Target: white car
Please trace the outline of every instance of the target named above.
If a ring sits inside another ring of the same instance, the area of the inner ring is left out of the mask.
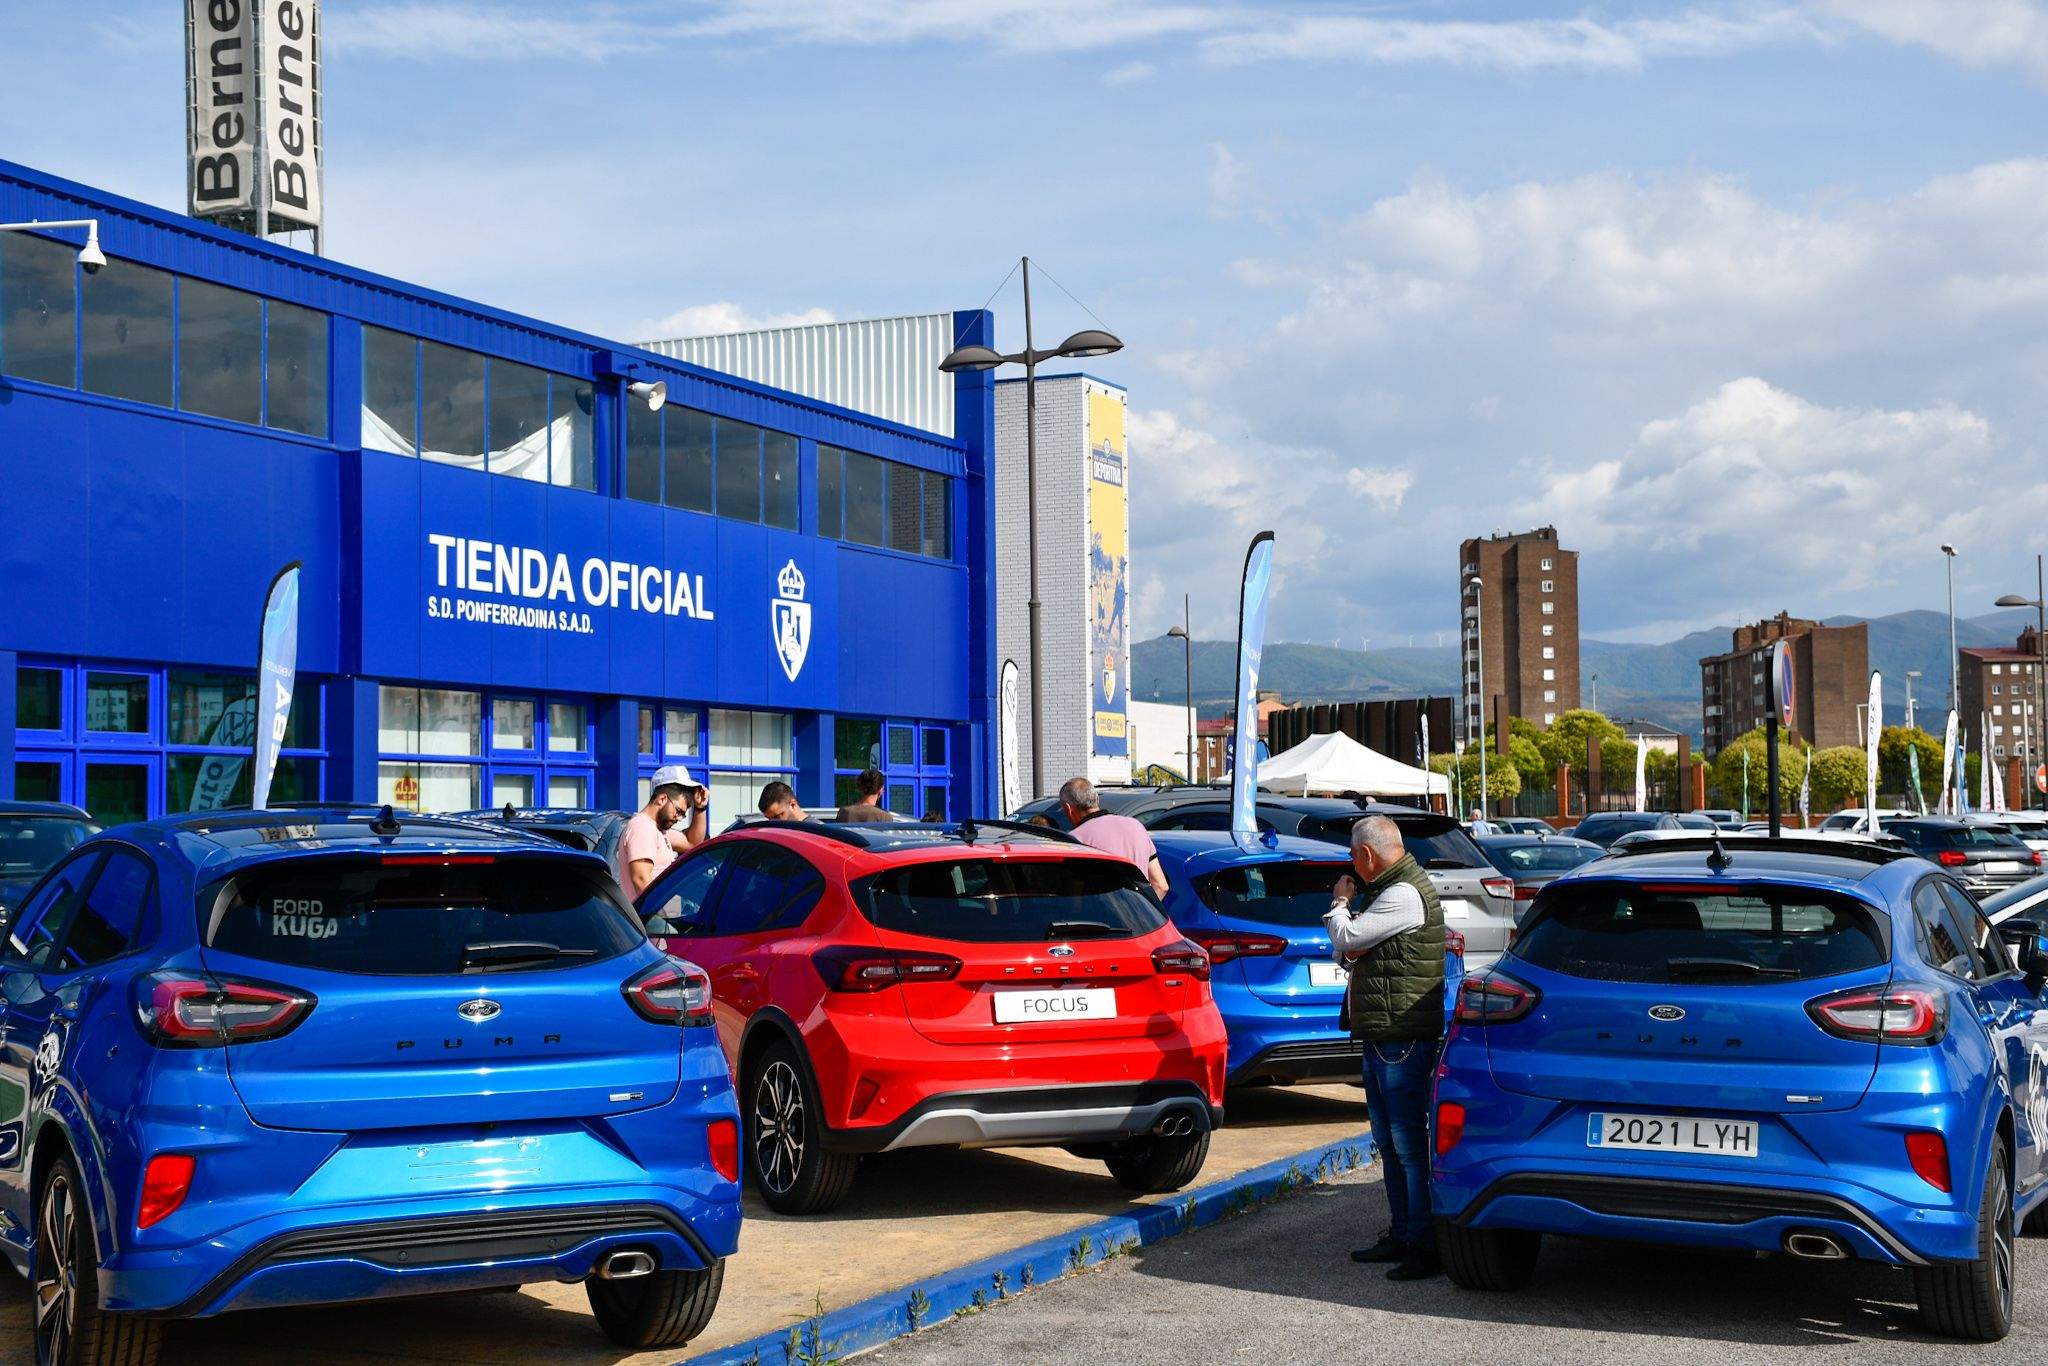
[[[1960,818],[1968,824],[2001,826],[2009,830],[2031,849],[2048,852],[2048,812],[2028,811],[2009,812],[1974,812]]]
[[[1993,927],[2016,917],[2024,917],[2048,928],[2048,875],[2043,875],[1985,897],[1980,903],[1980,909]]]
[[[1816,829],[1817,833],[1855,832],[1863,829],[1867,814],[1865,808],[1850,808],[1830,814]],[[1876,814],[1881,827],[1884,821],[1912,817],[1915,813],[1895,808],[1878,808]]]

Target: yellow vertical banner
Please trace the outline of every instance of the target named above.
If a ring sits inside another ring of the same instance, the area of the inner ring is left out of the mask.
[[[1129,757],[1128,686],[1129,658],[1128,621],[1129,592],[1126,403],[1123,393],[1091,384],[1087,388],[1090,550],[1089,597],[1089,632],[1092,702],[1092,751],[1097,757]]]

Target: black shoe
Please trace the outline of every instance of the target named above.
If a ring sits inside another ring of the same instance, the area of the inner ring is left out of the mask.
[[[1442,1263],[1433,1251],[1403,1258],[1385,1274],[1389,1281],[1405,1282],[1432,1278],[1442,1274]]]
[[[1396,1239],[1391,1230],[1382,1234],[1372,1247],[1352,1251],[1350,1257],[1355,1263],[1368,1264],[1401,1262],[1407,1258],[1407,1245]]]

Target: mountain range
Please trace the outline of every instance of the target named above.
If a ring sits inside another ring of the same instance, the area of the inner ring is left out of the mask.
[[[1662,644],[1635,644],[1589,639],[1581,641],[1581,672],[1587,683],[1583,705],[1594,705],[1611,717],[1654,721],[1701,739],[1699,660],[1730,649],[1733,627],[1702,630]],[[1328,702],[1455,694],[1459,672],[1455,645],[1359,650],[1303,643],[1273,643],[1264,650],[1261,689],[1277,691],[1289,702]],[[1886,724],[1904,721],[1906,672],[1919,671],[1914,690],[1922,726],[1936,727],[1948,697],[1949,618],[1940,612],[1914,610],[1873,618],[1838,616],[1824,620],[1828,627],[1868,623],[1870,663],[1886,677]],[[1135,700],[1180,703],[1184,689],[1183,649],[1179,641],[1162,636],[1133,646],[1131,689]],[[1229,640],[1192,643],[1193,696],[1200,715],[1226,714],[1233,702],[1236,645]],[[2014,609],[1957,621],[1956,634],[1960,646],[2010,645],[2035,616],[2030,610]]]

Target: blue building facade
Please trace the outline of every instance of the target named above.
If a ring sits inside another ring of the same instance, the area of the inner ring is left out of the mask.
[[[110,820],[247,801],[258,617],[270,577],[289,561],[302,563],[299,687],[274,789],[276,799],[386,800],[427,810],[533,804],[631,807],[657,765],[683,762],[713,786],[714,823],[749,809],[765,781],[788,779],[806,806],[838,805],[860,768],[883,769],[891,807],[907,814],[983,815],[994,806],[993,389],[988,375],[958,376],[953,440],[373,275],[0,161],[0,220],[96,218],[108,265],[93,273],[77,266],[78,233],[0,233],[0,719],[0,797],[69,799]],[[960,341],[992,341],[991,315],[956,314]],[[668,402],[656,412],[632,386],[665,382]]]

